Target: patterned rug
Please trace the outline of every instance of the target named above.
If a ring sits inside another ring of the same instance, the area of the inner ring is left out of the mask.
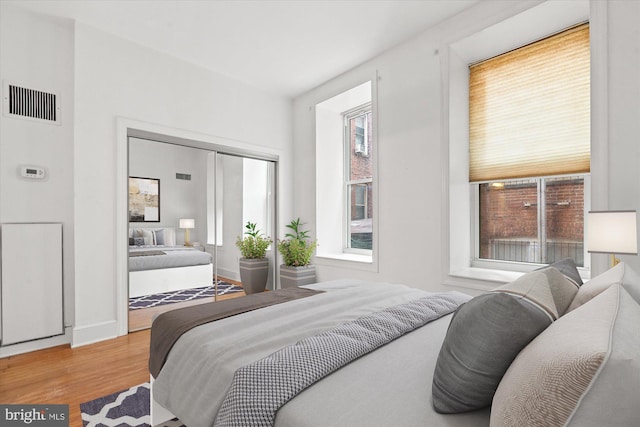
[[[214,296],[215,286],[208,286],[183,290],[143,296],[131,298],[129,300],[129,310],[134,310],[159,306],[162,305]],[[244,291],[241,287],[226,282],[218,281],[218,295],[223,295]]]
[[[125,390],[84,403],[80,403],[81,415],[84,427],[110,427],[114,426],[125,427],[150,427],[150,394],[149,383],[145,383]],[[185,427],[179,420],[175,419],[159,425],[163,427]]]

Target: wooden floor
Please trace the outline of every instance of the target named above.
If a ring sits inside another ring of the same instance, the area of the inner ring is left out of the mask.
[[[82,426],[79,404],[149,381],[148,363],[150,330],[144,330],[114,339],[72,349],[66,345],[0,359],[0,402],[6,404],[69,404],[70,427]]]
[[[79,404],[149,381],[148,365],[150,330],[146,329],[113,339],[73,349],[66,345],[0,359],[0,404],[69,404],[71,427],[82,426]],[[224,296],[230,298],[244,295],[244,293],[237,293]]]

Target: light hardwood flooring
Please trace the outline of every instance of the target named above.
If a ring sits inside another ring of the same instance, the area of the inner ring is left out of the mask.
[[[90,345],[75,348],[65,345],[0,359],[0,404],[69,404],[71,427],[82,426],[79,404],[149,381],[148,365],[150,330],[146,329],[124,336]],[[243,292],[223,296],[227,299],[244,295]],[[198,301],[208,302],[213,299],[206,298]],[[171,310],[177,305],[167,305]]]
[[[90,345],[75,348],[65,345],[0,359],[0,402],[6,404],[69,404],[70,427],[82,426],[79,404],[149,381],[148,363],[150,330],[144,330],[113,339]]]

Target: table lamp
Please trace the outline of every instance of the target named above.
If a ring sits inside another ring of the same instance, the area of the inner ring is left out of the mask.
[[[179,227],[183,229],[185,229],[185,238],[184,245],[187,246],[192,246],[190,242],[190,239],[189,230],[194,228],[195,226],[195,220],[193,219],[180,219],[179,222]]]
[[[611,254],[611,261],[613,267],[621,261],[614,255],[618,254],[637,255],[636,211],[590,211],[588,214],[588,232],[587,247],[589,253],[602,253]]]

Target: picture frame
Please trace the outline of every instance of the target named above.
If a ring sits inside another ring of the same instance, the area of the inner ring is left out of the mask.
[[[129,222],[160,222],[160,180],[155,178],[134,177],[130,176],[128,184],[129,208]]]

